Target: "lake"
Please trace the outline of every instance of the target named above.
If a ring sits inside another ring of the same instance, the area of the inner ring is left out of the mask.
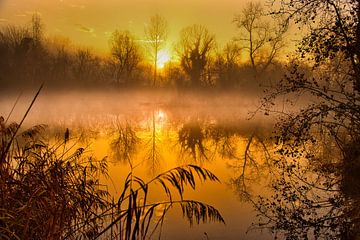
[[[207,92],[202,94],[195,92],[164,91],[97,92],[61,92],[51,93],[44,91],[38,98],[25,122],[23,127],[30,127],[37,124],[47,124],[48,139],[61,139],[67,128],[75,145],[68,144],[69,148],[77,146],[84,147],[88,155],[93,155],[99,159],[107,157],[110,179],[102,179],[114,197],[119,197],[126,177],[130,170],[146,181],[163,172],[175,167],[190,164],[198,165],[211,171],[220,179],[221,183],[205,182],[197,182],[195,191],[189,187],[185,192],[185,198],[201,201],[217,208],[225,219],[226,225],[219,223],[212,223],[189,226],[188,222],[183,218],[180,209],[173,208],[165,219],[161,235],[162,239],[272,239],[272,235],[266,231],[248,231],[252,223],[256,221],[256,213],[250,201],[246,201],[247,193],[266,196],[269,191],[266,187],[270,180],[265,151],[267,147],[271,148],[268,139],[272,130],[273,119],[259,115],[249,118],[258,105],[258,98],[244,94]],[[34,94],[24,92],[19,99],[9,120],[19,122]],[[0,115],[7,116],[16,101],[17,95],[9,95],[0,100]],[[166,196],[157,184],[149,190],[154,201],[160,201]]]

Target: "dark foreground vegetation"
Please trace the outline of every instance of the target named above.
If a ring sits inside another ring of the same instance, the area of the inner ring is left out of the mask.
[[[274,138],[276,146],[275,156],[271,159],[277,167],[273,173],[277,176],[271,185],[274,193],[270,198],[261,197],[253,203],[259,214],[260,221],[253,228],[268,228],[280,238],[293,239],[360,239],[360,174],[360,58],[360,1],[306,1],[289,0],[282,2],[274,11],[274,15],[280,15],[289,21],[293,21],[301,28],[309,29],[299,46],[298,64],[293,65],[279,84],[268,93],[263,102],[262,109],[267,114],[276,114],[279,118]],[[308,100],[308,105],[295,112],[287,111],[277,105],[279,99],[286,99],[289,104],[295,104],[303,99]],[[312,68],[311,72],[306,71],[300,66],[306,60]]]
[[[271,171],[273,196],[267,198],[263,196],[253,198],[248,194],[244,194],[253,204],[258,213],[259,221],[253,224],[254,229],[268,229],[282,239],[360,239],[360,233],[360,73],[360,1],[286,0],[274,5],[273,13],[274,19],[281,19],[282,24],[266,25],[266,21],[254,22],[265,17],[262,8],[256,4],[250,4],[233,20],[237,27],[242,30],[242,35],[215,53],[215,38],[204,26],[194,25],[186,28],[181,32],[176,51],[180,59],[178,64],[169,64],[161,73],[156,71],[156,53],[162,44],[152,46],[154,62],[143,61],[140,48],[132,35],[125,31],[115,31],[111,40],[111,55],[103,58],[93,55],[89,50],[77,49],[70,51],[65,43],[50,45],[51,41],[42,37],[41,22],[38,16],[33,16],[31,29],[10,27],[1,30],[0,50],[8,60],[0,62],[2,84],[10,86],[15,78],[18,84],[29,85],[35,82],[45,80],[54,86],[70,84],[90,86],[90,82],[102,85],[122,87],[137,86],[164,86],[187,87],[195,89],[206,86],[224,88],[240,86],[251,78],[251,84],[270,72],[277,82],[268,91],[259,110],[266,114],[280,117],[273,137],[275,149],[267,149],[266,157],[273,167]],[[197,202],[182,199],[185,184],[195,188],[195,175],[204,180],[218,181],[215,175],[205,169],[190,165],[171,170],[146,183],[130,173],[124,184],[124,192],[117,200],[110,199],[108,193],[97,180],[100,173],[106,175],[106,162],[83,157],[83,149],[62,152],[69,140],[68,133],[54,145],[45,144],[38,136],[39,127],[19,134],[19,125],[9,124],[1,118],[1,201],[0,232],[6,238],[73,238],[81,235],[90,238],[118,235],[122,238],[143,238],[152,234],[154,229],[162,225],[163,217],[152,223],[154,209],[161,204],[166,206],[163,216],[171,205],[180,205],[184,214],[190,221],[213,220],[223,222],[222,217],[213,207]],[[304,31],[304,37],[298,46],[298,54],[285,65],[275,61],[276,57],[283,45],[282,37],[288,25],[294,21]],[[149,183],[160,183],[168,197],[167,203],[148,203],[146,197],[149,190]],[[183,128],[179,135],[185,143],[198,142],[187,128]],[[249,55],[246,63],[238,61],[240,48]],[[300,98],[304,104],[299,111],[289,110],[288,106],[296,105]],[[201,150],[201,144],[188,146],[184,144],[184,148],[194,153],[195,146]],[[169,186],[177,190],[181,200],[176,201]],[[245,153],[244,166],[251,161],[256,167],[256,162]],[[163,19],[156,17],[151,22],[164,25]],[[239,181],[233,183],[244,185],[244,171]],[[153,35],[150,29],[146,33],[150,40]],[[123,58],[125,51],[132,58]],[[271,30],[272,36],[267,33],[265,29]],[[138,202],[140,196],[146,201]],[[257,36],[256,41],[248,36]],[[201,133],[197,125],[195,131]]]

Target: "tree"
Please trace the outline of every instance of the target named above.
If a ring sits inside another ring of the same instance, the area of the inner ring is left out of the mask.
[[[218,75],[218,83],[222,88],[226,88],[233,87],[236,82],[237,79],[238,81],[238,70],[241,53],[241,49],[236,42],[230,42],[225,45],[225,46],[222,51],[222,52],[217,55],[215,63],[215,68]]]
[[[35,46],[39,46],[42,40],[43,36],[44,26],[41,20],[40,14],[36,13],[32,15],[31,24],[31,34],[35,44]]]
[[[78,48],[75,50],[73,68],[75,78],[82,83],[86,82],[88,83],[95,80],[95,81],[100,79],[95,79],[99,77],[99,73],[101,60],[91,52],[91,50],[87,48]]]
[[[201,85],[201,79],[205,76],[203,76],[205,68],[208,63],[211,51],[215,48],[215,36],[208,31],[204,26],[198,25],[193,25],[183,29],[180,34],[180,40],[177,47],[177,51],[179,56],[181,60],[181,66],[186,73],[190,77],[191,85],[197,87]]]
[[[266,113],[278,111],[276,107],[276,100],[285,96],[289,102],[296,95],[303,104],[296,112],[281,112],[281,119],[278,123],[275,139],[278,145],[277,162],[282,176],[274,187],[276,199],[272,201],[261,199],[257,205],[265,221],[265,225],[275,231],[283,232],[290,238],[306,238],[308,233],[313,232],[316,238],[337,239],[358,239],[360,235],[359,208],[360,201],[358,172],[360,168],[359,150],[360,140],[360,78],[359,74],[360,19],[360,1],[285,0],[281,2],[280,8],[273,12],[286,17],[288,22],[293,21],[300,27],[309,29],[299,45],[299,56],[290,64],[288,73],[275,89],[271,89],[265,100],[263,106]],[[311,71],[304,71],[304,62]]]
[[[74,61],[73,55],[70,51],[73,47],[70,39],[61,37],[54,37],[48,42],[49,46],[48,46],[50,57],[52,62],[50,66],[50,72],[53,79],[56,83],[60,83],[65,84],[71,80],[72,80],[72,74],[73,59]]]
[[[3,28],[0,34],[0,37],[1,45],[10,50],[13,54],[16,50],[21,44],[22,39],[30,37],[30,34],[28,29],[24,27],[17,27],[9,25]]]
[[[153,86],[155,86],[157,78],[157,70],[158,54],[160,50],[164,47],[168,32],[168,26],[166,20],[162,17],[160,15],[156,14],[150,18],[150,22],[149,24],[145,29],[145,33],[147,40],[149,43],[151,55],[153,61],[154,69],[154,73]]]
[[[292,20],[299,24],[312,30],[303,38],[303,42],[300,46],[300,50],[303,55],[307,54],[311,56],[313,61],[317,64],[323,63],[339,56],[339,54],[344,54],[343,58],[351,65],[351,71],[349,75],[354,81],[354,88],[360,92],[360,63],[359,59],[360,53],[360,2],[356,0],[354,1],[338,1],[330,0],[325,2],[320,0],[310,1],[309,0],[303,1],[288,0],[283,2],[280,8],[274,11],[274,14],[280,14],[286,17],[287,22]]]
[[[29,36],[30,35],[28,29],[23,27],[17,27],[9,25],[1,29],[0,34],[0,56],[1,54],[0,63],[0,69],[1,73],[0,79],[4,84],[9,84],[15,79],[19,79],[19,74],[22,81],[22,77],[24,72],[23,66],[26,64],[23,64],[25,58],[28,52],[28,42],[23,39],[30,39]]]
[[[240,30],[240,36],[236,40],[240,42],[242,47],[248,52],[251,65],[255,72],[264,72],[279,54],[279,52],[284,46],[283,36],[286,30],[282,25],[268,19],[263,8],[259,2],[254,3],[250,2],[245,7],[240,14],[236,15],[233,21],[238,29]]]
[[[30,70],[29,68],[30,73],[28,81],[32,83],[39,81],[39,82],[47,80],[48,76],[46,76],[46,72],[49,68],[48,63],[49,62],[47,57],[48,55],[47,51],[44,46],[44,25],[41,18],[39,13],[33,13],[31,20],[30,35],[32,39],[32,47],[30,55],[30,62],[29,60]]]
[[[125,84],[129,84],[129,80],[130,80],[134,71],[140,62],[141,60],[140,47],[136,42],[134,37],[127,31],[119,32],[121,31],[115,31],[112,35],[110,42],[111,46],[111,53],[116,62],[116,83],[119,84],[122,80]]]

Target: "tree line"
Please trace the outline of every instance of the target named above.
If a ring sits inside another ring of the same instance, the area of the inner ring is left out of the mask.
[[[109,51],[107,55],[101,56],[89,48],[75,45],[68,39],[63,37],[46,37],[42,20],[38,14],[34,14],[28,26],[5,26],[0,29],[0,73],[0,84],[5,87],[22,86],[30,86],[36,83],[45,82],[51,86],[77,86],[81,87],[101,85],[115,87],[164,86],[197,88],[202,87],[230,88],[239,87],[257,87],[265,72],[272,71],[276,76],[280,76],[284,64],[278,59],[285,46],[284,35],[287,29],[282,23],[268,16],[266,9],[259,3],[248,3],[240,13],[234,16],[233,23],[238,32],[234,38],[222,47],[217,43],[215,35],[202,25],[195,24],[184,28],[180,31],[178,41],[174,44],[173,51],[180,61],[169,61],[160,72],[158,65],[159,52],[165,48],[169,27],[166,19],[159,15],[152,16],[144,30],[145,40],[141,41],[128,30],[115,30],[109,40]],[[249,86],[250,81],[254,86]]]

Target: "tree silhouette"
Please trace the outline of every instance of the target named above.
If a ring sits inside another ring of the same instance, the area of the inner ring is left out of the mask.
[[[315,238],[338,239],[358,239],[360,235],[359,211],[360,196],[352,190],[359,189],[356,171],[359,167],[360,121],[359,68],[358,55],[360,39],[359,1],[340,2],[336,1],[306,1],[289,0],[282,1],[279,9],[274,12],[295,21],[299,27],[309,26],[308,31],[299,46],[299,56],[290,64],[288,73],[277,86],[268,93],[263,105],[265,113],[280,112],[281,116],[275,137],[278,150],[276,163],[281,174],[278,182],[274,183],[274,200],[261,198],[257,205],[261,217],[266,220],[258,225],[286,235],[289,239],[300,238],[305,239],[312,234]],[[298,112],[280,111],[275,102],[281,97],[290,102],[295,98],[303,102]],[[305,71],[304,62],[309,66],[310,71]]]
[[[217,72],[218,76],[218,83],[222,88],[226,88],[233,87],[237,81],[239,77],[238,71],[240,58],[241,56],[241,49],[239,45],[234,42],[230,42],[226,44],[221,53],[217,54],[215,62],[215,71]]]
[[[180,40],[177,47],[177,52],[180,57],[181,61],[181,65],[183,69],[190,78],[192,86],[197,87],[201,85],[201,79],[205,76],[203,76],[205,68],[208,63],[211,50],[213,50],[215,46],[215,36],[208,31],[204,26],[200,25],[193,25],[183,29],[180,34]]]
[[[98,73],[96,72],[99,68],[98,63],[99,65],[100,60],[96,58],[96,56],[92,53],[90,49],[86,48],[79,48],[75,50],[73,67],[74,69],[74,74],[77,80],[83,83],[86,82],[90,82],[91,78],[97,80],[96,77],[99,77]]]
[[[128,85],[133,73],[135,69],[138,65],[141,59],[140,51],[140,47],[135,41],[134,37],[127,31],[119,32],[121,31],[115,31],[112,35],[110,42],[111,46],[111,53],[114,58],[116,62],[116,80],[118,85],[122,81]]]
[[[50,72],[55,82],[65,82],[70,80],[71,76],[71,68],[73,60],[72,55],[69,50],[70,48],[71,50],[71,42],[68,38],[64,38],[58,37],[57,38],[53,38],[50,44],[51,44],[51,55],[52,53]]]
[[[266,16],[264,9],[259,2],[249,2],[244,8],[240,14],[237,14],[233,20],[240,32],[240,37],[235,39],[240,42],[241,46],[248,52],[251,65],[255,72],[262,72],[266,70],[273,61],[279,54],[279,51],[285,46],[283,38],[286,29],[280,24],[265,18]]]
[[[161,16],[157,14],[150,18],[150,22],[148,26],[145,28],[145,32],[146,38],[149,43],[151,55],[153,62],[154,69],[153,86],[155,86],[157,78],[157,70],[158,54],[160,50],[164,47],[168,32],[168,26],[166,20]]]
[[[32,15],[31,24],[31,33],[32,37],[34,40],[36,46],[37,46],[42,43],[41,42],[43,37],[44,27],[43,23],[42,23],[40,15],[37,13],[36,13]]]
[[[287,21],[293,21],[299,24],[299,27],[308,27],[311,31],[303,39],[300,50],[303,55],[319,64],[338,57],[343,54],[344,61],[347,61],[351,67],[349,75],[354,83],[354,86],[359,92],[360,88],[360,63],[359,59],[360,53],[360,24],[359,20],[360,16],[360,12],[359,1],[340,1],[328,0],[330,1],[310,0],[301,1],[293,0],[286,0],[272,13],[285,16]]]

